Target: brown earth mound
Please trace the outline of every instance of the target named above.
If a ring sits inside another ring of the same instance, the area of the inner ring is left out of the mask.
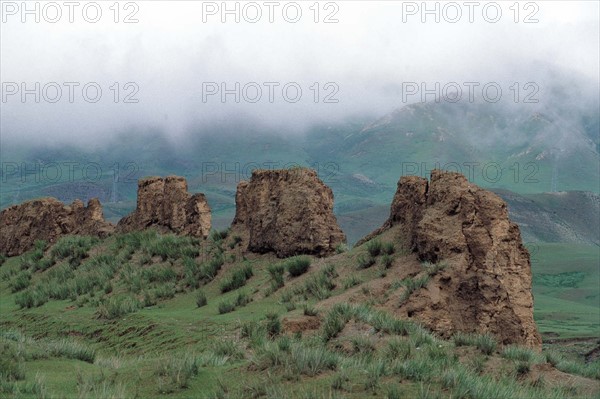
[[[316,171],[306,169],[294,169],[290,170],[270,170],[254,171],[249,182],[241,182],[238,186],[236,196],[236,213],[232,228],[244,231],[248,238],[248,250],[258,253],[274,252],[278,257],[286,257],[299,254],[328,255],[334,252],[337,246],[345,242],[345,235],[339,227],[333,212],[333,191],[318,178]]]
[[[435,263],[443,262],[448,265],[432,277],[426,289],[415,291],[399,309],[409,317],[415,317],[430,328],[446,338],[457,331],[493,334],[502,344],[521,344],[540,349],[541,339],[533,319],[533,298],[531,292],[531,270],[529,253],[522,243],[519,227],[509,220],[506,203],[496,195],[468,182],[464,175],[436,170],[431,173],[431,181],[414,176],[401,178],[392,204],[390,217],[377,234],[396,225],[401,225],[402,238],[418,256],[420,260]]]
[[[118,222],[117,229],[120,232],[138,231],[153,227],[162,232],[173,232],[179,234],[206,238],[210,232],[211,224],[211,211],[204,195],[200,193],[192,195],[188,193],[187,182],[185,178],[176,176],[169,176],[165,178],[153,177],[142,179],[138,182],[137,205],[135,211]]]
[[[52,244],[63,235],[88,235],[104,237],[110,234],[114,229],[113,225],[105,221],[101,204],[97,199],[90,199],[86,208],[81,200],[75,200],[70,206],[66,205],[54,198],[42,198],[9,207],[0,213],[0,253],[10,256],[20,255],[31,248],[36,240],[44,240]]]

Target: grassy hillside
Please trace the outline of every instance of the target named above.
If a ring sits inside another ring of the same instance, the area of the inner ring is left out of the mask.
[[[600,303],[600,249],[596,246],[588,246],[561,244],[532,244],[529,248],[532,253],[533,291],[535,302],[535,318],[541,333],[548,338],[555,337],[600,337],[600,314],[598,310]]]
[[[489,336],[458,335],[449,341],[441,340],[411,321],[397,319],[379,303],[394,295],[411,295],[400,277],[405,267],[422,267],[402,246],[383,243],[387,255],[379,255],[373,265],[366,263],[367,245],[324,259],[297,257],[283,260],[267,255],[242,254],[240,236],[214,232],[206,242],[147,231],[115,236],[103,241],[84,237],[65,237],[49,249],[43,241],[27,254],[5,260],[0,268],[0,349],[0,388],[7,397],[91,397],[323,398],[403,397],[432,398],[548,398],[593,397],[600,392],[600,362],[584,363],[578,352],[558,351],[561,345],[550,345],[540,354],[521,348],[500,346]],[[540,248],[539,262],[534,263],[536,314],[543,332],[572,337],[579,335],[561,323],[570,300],[569,314],[578,314],[580,335],[597,334],[597,320],[583,314],[599,296],[593,285],[598,273],[591,248],[572,249],[588,255],[573,259],[563,247]],[[560,274],[566,269],[586,274],[570,280]]]

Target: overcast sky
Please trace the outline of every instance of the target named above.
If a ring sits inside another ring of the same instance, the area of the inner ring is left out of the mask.
[[[27,2],[31,10],[38,3],[40,23],[34,14],[23,14],[21,2],[2,1],[1,52],[2,109],[1,114],[2,141],[6,144],[15,139],[56,142],[84,142],[108,137],[134,126],[140,128],[158,127],[176,138],[196,124],[219,118],[246,115],[296,132],[313,121],[343,118],[359,114],[383,115],[407,102],[420,101],[420,93],[403,98],[402,89],[408,90],[412,82],[434,84],[499,82],[504,98],[515,95],[510,90],[511,83],[541,82],[539,98],[543,92],[544,69],[550,66],[574,72],[579,80],[598,86],[599,12],[597,1],[555,1],[519,2],[518,15],[512,1],[482,2],[472,10],[461,1],[450,4],[438,2],[439,23],[435,21],[436,13],[423,15],[422,2],[366,1],[309,2],[281,2],[273,7],[261,1],[254,3],[238,2],[239,24],[235,14],[222,14],[222,2],[158,1],[119,2],[118,16],[112,2],[81,2],[72,10],[63,3]],[[234,92],[239,81],[240,104],[231,93],[221,103],[221,84]],[[36,103],[35,94],[22,95],[23,84],[35,93],[38,81],[40,102]],[[92,22],[98,9],[103,13],[96,24]],[[95,101],[97,86],[102,90],[102,95]],[[436,2],[428,2],[428,9],[435,10]],[[227,2],[228,9],[235,9],[236,2]],[[124,103],[126,95],[138,103]],[[287,102],[281,89],[287,84]],[[256,102],[258,86],[263,96]],[[74,92],[71,104],[69,97],[70,86]],[[520,99],[528,92],[521,87]],[[136,23],[124,23],[126,16]],[[81,90],[87,84],[87,98]],[[63,95],[57,100],[57,86]],[[74,22],[68,22],[71,10]]]

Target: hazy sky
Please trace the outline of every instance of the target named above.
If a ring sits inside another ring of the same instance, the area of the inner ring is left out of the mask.
[[[516,8],[513,1],[481,2],[471,9],[462,2],[427,2],[431,14],[423,14],[422,2],[366,1],[308,2],[227,2],[228,10],[238,8],[239,24],[235,12],[223,15],[223,2],[120,1],[117,13],[112,1],[79,2],[71,9],[62,2],[27,2],[33,13],[24,15],[21,2],[1,1],[1,75],[2,87],[1,132],[4,143],[17,139],[57,142],[83,142],[105,138],[132,126],[161,128],[176,138],[192,125],[218,118],[246,115],[296,132],[311,122],[368,113],[380,116],[408,102],[421,101],[421,92],[408,96],[406,92],[426,81],[429,89],[455,82],[464,89],[462,102],[469,96],[464,82],[475,82],[481,85],[473,90],[479,95],[484,84],[496,81],[503,91],[502,100],[515,96],[513,82],[519,83],[519,99],[524,100],[526,82],[539,82],[539,97],[542,101],[547,67],[569,70],[593,87],[598,85],[599,61],[599,10],[597,1],[552,1],[520,2]],[[222,104],[221,91],[223,83],[230,91]],[[138,103],[124,103],[127,94]],[[30,90],[23,101],[22,88]],[[35,3],[40,13],[36,23]],[[81,93],[87,83],[87,98]],[[127,16],[136,23],[124,23]],[[263,96],[257,101],[259,87]],[[286,86],[287,100],[281,89]],[[236,90],[241,102],[235,102]],[[103,94],[96,97],[97,87]]]

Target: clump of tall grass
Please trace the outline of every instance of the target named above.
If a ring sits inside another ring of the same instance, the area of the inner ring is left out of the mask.
[[[501,353],[501,356],[507,359],[524,362],[528,362],[532,360],[534,356],[532,350],[527,348],[512,345],[504,348]]]
[[[295,374],[300,374],[308,376],[314,376],[329,370],[335,370],[339,362],[339,358],[337,354],[331,352],[324,348],[309,347],[296,343],[292,345],[287,361],[288,365]]]
[[[231,312],[235,310],[235,304],[231,302],[227,301],[223,301],[218,304],[218,310],[219,314],[225,314]]]
[[[39,307],[48,302],[49,298],[48,292],[42,287],[33,287],[25,290],[19,293],[15,297],[15,303],[21,308],[26,308]]]
[[[96,355],[96,351],[87,345],[78,342],[72,339],[63,338],[58,340],[40,341],[38,342],[50,356],[67,358],[71,359],[75,359],[90,363],[93,363]]]
[[[381,252],[383,247],[382,242],[378,239],[374,239],[370,241],[369,241],[366,245],[368,253],[373,257],[377,257]]]
[[[234,270],[233,271],[230,276],[226,278],[221,282],[220,289],[223,293],[231,291],[241,287],[245,285],[248,279],[253,276],[252,265],[247,264]]]
[[[0,380],[13,381],[21,380],[25,379],[25,375],[24,360],[16,342],[3,339],[0,342]]]
[[[143,307],[143,303],[141,302],[134,296],[125,294],[115,296],[111,296],[108,301],[100,305],[97,310],[96,313],[99,318],[112,319],[118,318],[130,313],[134,313]]]
[[[156,235],[148,242],[142,242],[141,244],[145,252],[152,257],[156,256],[160,256],[163,262],[169,259],[174,260],[184,257],[196,258],[199,254],[198,239],[193,237],[179,236],[172,234],[168,234],[164,235]]]
[[[316,273],[308,277],[304,283],[303,288],[303,292],[306,297],[312,296],[320,300],[328,298],[331,294],[331,292],[336,286],[333,280],[337,273],[335,273],[335,269],[325,268]]]
[[[190,379],[196,376],[199,372],[199,366],[195,355],[186,353],[182,355],[174,355],[165,357],[158,362],[155,370],[155,374],[158,378],[160,393],[169,393],[173,392],[177,389],[186,389],[189,385]]]
[[[357,259],[357,265],[358,269],[365,269],[370,267],[375,264],[375,259],[372,255],[368,254],[360,254]]]
[[[351,275],[344,279],[343,284],[344,289],[347,289],[353,287],[362,283],[362,280],[358,277],[355,275]]]
[[[404,302],[410,297],[412,293],[421,288],[426,287],[429,281],[430,277],[428,274],[426,274],[419,277],[411,278],[409,277],[401,281],[401,283],[404,288],[404,290],[400,296],[400,303]]]
[[[405,339],[394,338],[388,342],[387,346],[384,350],[384,357],[390,360],[400,360],[404,361],[413,357],[416,349],[411,340]]]
[[[197,307],[202,307],[207,305],[207,299],[206,295],[203,290],[198,290],[195,298]]]
[[[273,292],[280,288],[284,286],[284,280],[285,266],[281,263],[276,264],[268,265],[267,270],[271,279],[271,288]]]
[[[13,293],[18,292],[30,286],[32,274],[29,270],[23,270],[17,274],[14,278],[10,280],[9,285]]]
[[[97,237],[81,236],[65,236],[58,240],[50,251],[50,253],[53,259],[58,260],[68,259],[71,266],[75,267],[79,266],[82,260],[87,257],[89,251],[98,241]]]
[[[201,265],[200,269],[199,278],[205,281],[211,281],[214,279],[224,263],[224,259],[222,254],[216,254],[211,260]]]
[[[244,358],[244,352],[240,349],[239,344],[231,340],[218,340],[214,345],[212,351],[216,356],[225,357],[231,359],[239,360]]]
[[[229,235],[230,229],[229,230],[228,228],[220,231],[216,230],[213,230],[210,235],[211,240],[214,242],[219,242],[226,239]]]
[[[497,342],[494,337],[489,334],[477,334],[458,332],[453,335],[453,341],[456,346],[474,346],[478,348],[482,353],[486,355],[490,355],[495,352],[497,346]]]
[[[77,389],[79,398],[98,397],[110,399],[116,399],[126,397],[128,396],[124,384],[116,382],[114,374],[111,376],[104,374],[103,370],[100,374],[86,375],[78,371],[76,375]]]
[[[252,299],[246,292],[242,291],[240,291],[237,296],[235,300],[235,306],[237,307],[241,307],[245,306],[252,301]]]
[[[429,276],[433,276],[437,274],[440,271],[446,268],[448,263],[444,262],[433,263],[429,262],[423,262],[422,265],[423,269],[426,270],[426,271]]]
[[[345,304],[336,304],[327,314],[321,326],[321,336],[325,342],[326,342],[337,336],[343,329],[352,316],[353,309],[350,305],[343,303]]]
[[[291,277],[296,277],[306,273],[306,272],[310,266],[311,262],[310,258],[307,256],[297,256],[289,259],[285,262],[285,266],[287,270]]]

